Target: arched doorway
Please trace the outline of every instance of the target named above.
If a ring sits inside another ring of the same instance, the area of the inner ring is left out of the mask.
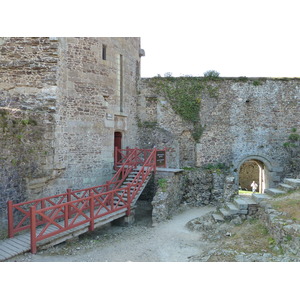
[[[263,193],[266,188],[267,188],[268,184],[268,175],[267,169],[265,165],[262,161],[255,159],[250,159],[245,161],[241,164],[241,165],[239,169],[239,189],[241,190],[248,191],[252,191],[251,183],[254,181],[256,182],[258,186],[256,190],[256,192]]]

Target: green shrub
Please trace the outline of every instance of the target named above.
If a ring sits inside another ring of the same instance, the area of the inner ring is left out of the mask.
[[[220,73],[214,70],[209,70],[204,73],[204,77],[209,78],[218,78],[220,74]]]
[[[167,179],[163,178],[159,179],[158,180],[158,184],[162,191],[165,192],[166,192],[167,188]]]

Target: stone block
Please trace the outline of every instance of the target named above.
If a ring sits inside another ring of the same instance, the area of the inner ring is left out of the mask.
[[[270,189],[265,189],[265,191],[264,192],[268,195],[272,196],[276,196],[285,194],[285,191],[283,191],[278,189],[272,188],[268,188]]]
[[[216,223],[217,222],[224,222],[224,217],[223,219],[222,215],[218,214],[212,214],[212,216]]]
[[[239,211],[238,207],[237,207],[232,203],[227,203],[226,206],[228,209],[231,215],[232,214],[237,214]]]
[[[284,183],[294,187],[296,188],[300,187],[300,179],[296,179],[286,178],[284,179]]]
[[[257,203],[261,202],[262,201],[267,199],[271,199],[271,197],[265,194],[261,194],[255,193],[253,194],[252,195],[252,199]]]
[[[290,191],[294,190],[294,187],[290,185],[284,183],[280,183],[278,186],[278,188],[279,188],[287,192]]]
[[[224,218],[225,219],[229,219],[232,214],[226,209],[224,208],[222,208],[219,210],[221,214]]]
[[[234,199],[234,203],[238,208],[240,210],[247,210],[248,208],[248,204],[242,199],[236,198]]]

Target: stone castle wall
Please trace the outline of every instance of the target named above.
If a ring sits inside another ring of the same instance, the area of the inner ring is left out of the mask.
[[[139,77],[140,43],[139,38],[65,38],[60,40],[61,46],[61,58],[58,77],[58,87],[59,91],[57,107],[55,139],[55,159],[65,170],[55,185],[73,188],[80,188],[98,185],[111,178],[112,174],[114,145],[114,132],[118,131],[122,133],[122,147],[135,147],[137,139],[136,122],[137,81]],[[102,56],[102,48],[104,44],[106,48],[105,60]],[[122,79],[122,92],[119,86]],[[46,192],[57,192],[54,190]]]
[[[288,170],[286,169],[287,153],[282,144],[286,142],[292,128],[300,129],[299,111],[300,107],[300,79],[238,78],[222,78],[204,81],[214,90],[214,94],[201,93],[200,121],[204,130],[199,142],[192,139],[192,124],[183,120],[180,116],[176,114],[167,100],[163,95],[153,88],[153,79],[142,79],[140,95],[140,110],[145,112],[139,114],[141,127],[141,142],[144,146],[146,138],[143,134],[144,128],[151,120],[153,127],[151,136],[146,130],[148,139],[158,139],[160,146],[166,145],[175,149],[178,159],[171,162],[176,167],[184,167],[193,164],[198,167],[208,164],[215,164],[224,163],[230,168],[238,186],[238,171],[243,162],[252,159],[260,160],[266,167],[268,180],[270,186],[276,185]]]
[[[18,201],[24,201],[28,199],[28,191],[30,183],[50,180],[56,176],[56,172],[53,159],[54,151],[53,143],[55,123],[58,59],[58,40],[47,38],[0,38],[0,143],[1,147],[0,162],[0,221],[7,219],[6,206],[6,201],[10,199]]]
[[[114,143],[114,132],[122,132],[122,147],[135,147],[137,143],[136,106],[137,98],[137,86],[140,75],[140,38],[0,38],[0,141],[1,145],[0,198],[1,221],[4,225],[7,219],[6,202],[11,199],[17,202],[39,198],[65,192],[67,188],[78,189],[102,184],[112,176]]]

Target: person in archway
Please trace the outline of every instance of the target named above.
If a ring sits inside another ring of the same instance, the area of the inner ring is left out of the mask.
[[[254,180],[251,184],[253,194],[255,192],[258,186],[258,185]]]

